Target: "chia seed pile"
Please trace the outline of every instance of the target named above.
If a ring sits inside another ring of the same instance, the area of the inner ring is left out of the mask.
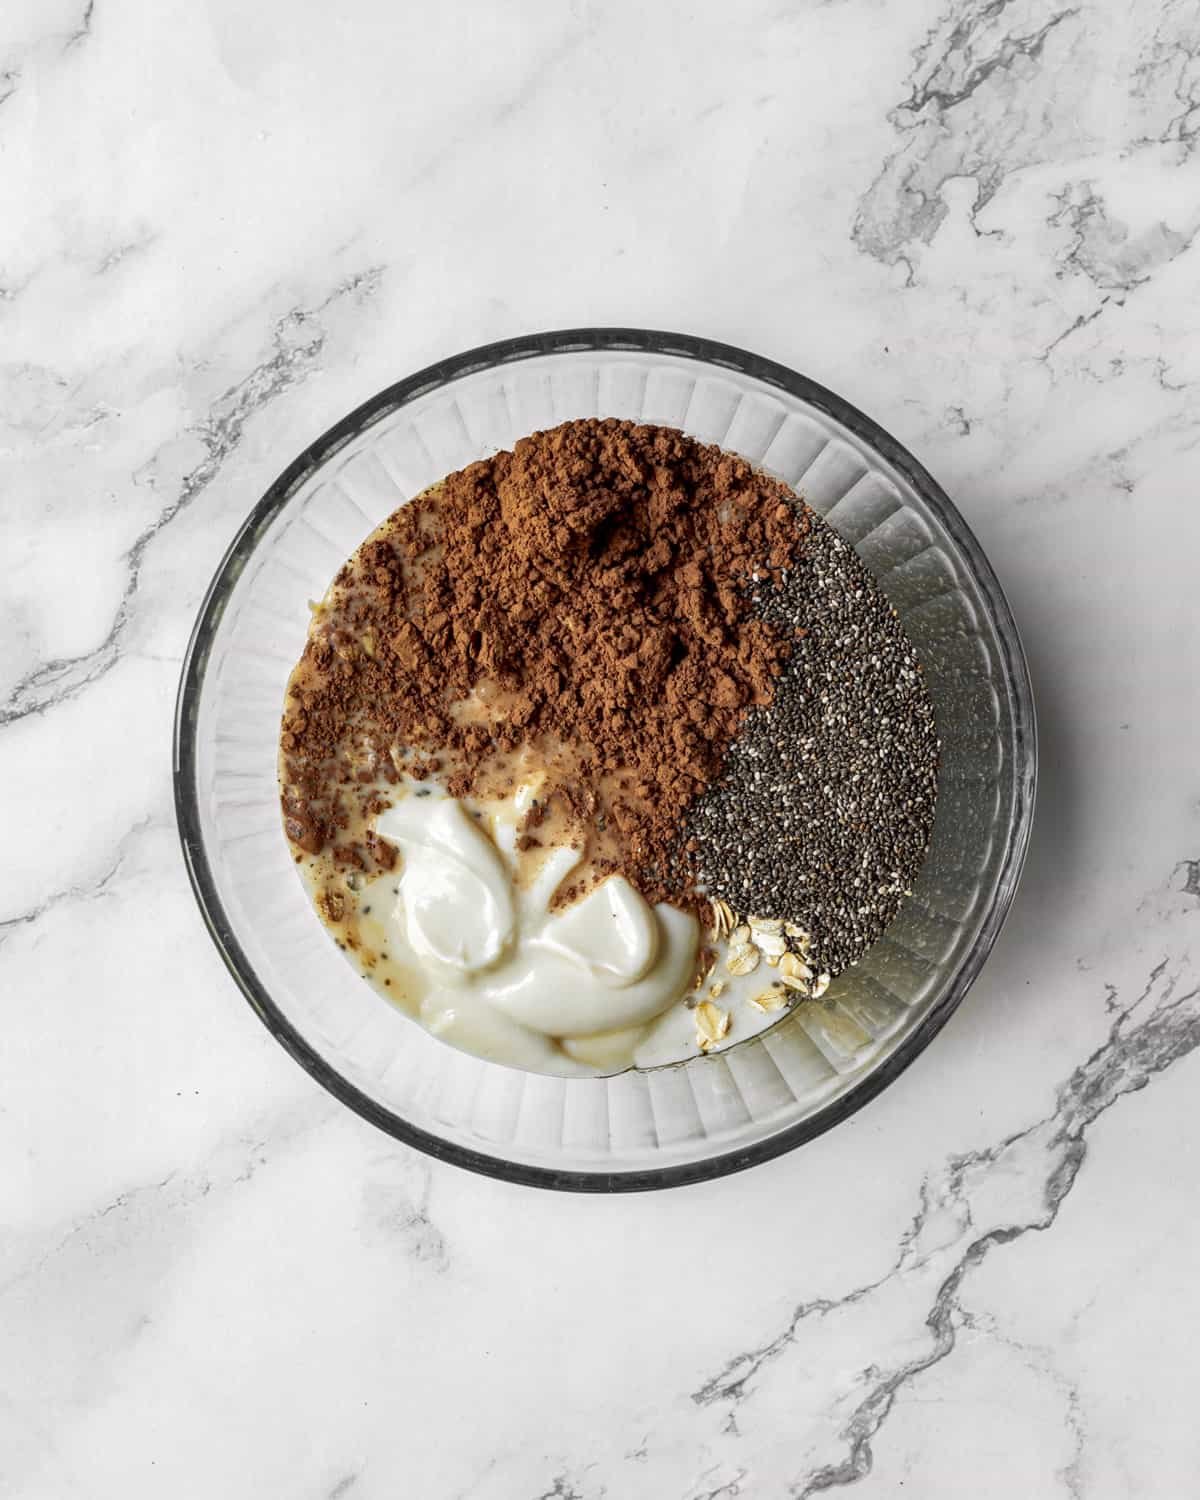
[[[939,745],[932,704],[913,646],[878,585],[850,547],[812,512],[802,555],[775,585],[761,586],[755,596],[758,613],[794,638],[793,653],[768,708],[751,708],[727,755],[725,776],[691,804],[683,829],[700,883],[739,912],[786,918],[811,933],[813,957],[832,975],[857,961],[893,920],[923,861],[934,820]]]

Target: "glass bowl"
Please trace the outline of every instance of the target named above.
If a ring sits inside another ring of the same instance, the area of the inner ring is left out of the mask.
[[[622,329],[585,329],[529,336],[459,354],[389,387],[338,423],[286,468],[241,527],[206,594],[184,663],[175,727],[175,796],[185,860],[207,925],[232,974],[270,1032],[335,1096],[393,1136],[445,1160],[513,1181],[562,1189],[609,1191],[672,1186],[738,1170],[816,1137],[872,1098],[934,1038],[978,974],[1011,904],[1030,833],[1036,772],[1035,719],[1027,668],[1008,604],[977,542],[941,488],[897,442],[839,397],[784,367],[724,345],[686,336]],[[448,473],[567,418],[617,417],[672,426],[737,453],[793,486],[855,549],[883,587],[922,657],[944,747],[933,842],[913,895],[881,939],[816,1002],[807,1002],[764,1033],[712,1056],[592,1080],[525,1073],[454,1050],[386,1003],[346,962],[310,908],[281,831],[275,765],[285,681],[305,642],[310,600],[321,597],[341,564],[386,514]]]

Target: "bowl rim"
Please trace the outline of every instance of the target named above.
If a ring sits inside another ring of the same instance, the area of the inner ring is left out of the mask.
[[[842,397],[784,365],[730,345],[697,336],[634,328],[604,327],[567,329],[519,336],[483,345],[435,362],[371,396],[309,444],[272,483],[237,530],[204,595],[183,660],[174,720],[173,775],[175,809],[185,866],[206,927],[235,982],[268,1031],[315,1080],[356,1114],[403,1143],[472,1171],[519,1185],[578,1192],[641,1191],[680,1186],[730,1174],[779,1156],[819,1136],[856,1113],[903,1073],[948,1021],[976,979],[1008,915],[1029,845],[1037,783],[1037,727],[1030,673],[1012,612],[995,572],[974,535],[944,490],[900,442]],[[366,429],[406,403],[469,374],[535,357],[571,353],[622,352],[676,357],[741,374],[794,395],[834,419],[903,474],[947,531],[989,604],[1014,711],[1014,800],[1007,848],[992,902],[973,947],[949,980],[945,993],[896,1048],[848,1091],[803,1120],[749,1146],[691,1162],[637,1170],[591,1171],[533,1166],[451,1142],[418,1127],[373,1100],[334,1068],[286,1018],[249,962],[221,900],[203,839],[198,792],[198,707],[214,637],[233,588],[262,535],[309,476]]]

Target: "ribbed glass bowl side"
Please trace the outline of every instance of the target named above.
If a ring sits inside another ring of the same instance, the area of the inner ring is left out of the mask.
[[[394,1135],[483,1171],[550,1186],[606,1189],[670,1185],[747,1165],[827,1128],[884,1085],[933,1035],[975,976],[1009,906],[1029,833],[1036,761],[1032,700],[1017,635],[996,580],[961,518],[915,461],[859,413],[799,376],[738,351],[671,335],[593,329],[517,341],[464,355],[383,393],[320,440],[273,485],[235,541],[205,601],[185,666],[177,729],[176,793],[186,857],[210,929],[248,998],[281,1041],[333,1092]],[[737,453],[793,485],[857,551],[880,582],[921,654],[934,700],[944,750],[932,849],[912,897],[882,939],[827,991],[759,1036],[718,1055],[604,1079],[559,1079],[517,1071],[454,1051],[385,1003],[348,965],[317,921],[301,889],[280,829],[274,766],[284,683],[305,641],[309,600],[319,598],[346,557],[394,507],[453,470],[511,445],[524,434],[575,417],[616,417],[672,425]]]

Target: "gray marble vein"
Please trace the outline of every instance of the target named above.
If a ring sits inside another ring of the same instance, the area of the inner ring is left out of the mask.
[[[553,1478],[550,1488],[531,1498],[531,1500],[588,1500],[583,1492],[575,1487],[575,1483],[569,1475],[562,1473]]]
[[[259,1173],[279,1162],[278,1150],[295,1148],[328,1121],[332,1109],[325,1099],[308,1095],[301,1104],[293,1104],[265,1119],[259,1111],[251,1121],[222,1139],[211,1159],[203,1167],[189,1171],[176,1166],[155,1179],[125,1187],[109,1199],[21,1245],[8,1244],[3,1263],[6,1273],[0,1284],[0,1300],[9,1299],[14,1319],[18,1314],[17,1297],[28,1296],[30,1284],[39,1288],[33,1300],[44,1304],[68,1266],[89,1279],[105,1277],[126,1258],[136,1261],[150,1248],[156,1260],[175,1253],[187,1222],[214,1193],[219,1197],[244,1189]],[[136,1306],[136,1289],[129,1287],[128,1302]]]
[[[909,93],[889,116],[903,143],[889,155],[859,205],[852,235],[858,247],[888,265],[910,260],[915,246],[929,244],[947,216],[942,189],[951,178],[968,177],[975,182],[975,217],[998,192],[1007,175],[1052,149],[1063,150],[1082,142],[1072,106],[1080,85],[1063,74],[1059,63],[1079,31],[1080,9],[1072,6],[1045,15],[1042,5],[1014,0],[973,0],[953,8],[932,30],[914,54]]]
[[[96,0],[87,0],[77,25],[69,34],[65,41],[63,50],[66,51],[81,44],[90,36],[96,7]]]
[[[692,1399],[700,1406],[753,1401],[757,1385],[773,1365],[797,1358],[814,1359],[813,1342],[802,1343],[812,1324],[835,1319],[857,1305],[885,1299],[898,1285],[904,1293],[921,1281],[933,1292],[932,1300],[911,1310],[928,1331],[922,1350],[909,1357],[894,1361],[885,1349],[864,1349],[856,1399],[840,1431],[845,1456],[796,1478],[790,1492],[799,1499],[857,1482],[872,1471],[874,1444],[900,1392],[955,1351],[961,1317],[963,1284],[990,1255],[1027,1235],[1051,1230],[1087,1159],[1089,1131],[1109,1109],[1200,1046],[1200,985],[1182,989],[1191,966],[1186,959],[1165,958],[1153,967],[1141,992],[1117,1011],[1107,1038],[1059,1088],[1053,1110],[1034,1124],[988,1148],[952,1158],[940,1175],[921,1184],[921,1203],[892,1268],[884,1276],[835,1299],[812,1299],[796,1306],[786,1326],[768,1342],[737,1356],[695,1391]],[[1020,1172],[1033,1200],[1030,1213],[999,1219],[978,1207],[997,1176]],[[946,1230],[930,1226],[949,1217],[955,1227],[949,1245],[940,1242]],[[1077,1396],[1069,1408],[1076,1428],[1079,1421]]]
[[[1077,315],[1066,328],[1060,332],[1035,356],[1040,363],[1047,363],[1056,350],[1076,333],[1096,322],[1103,314],[1111,299],[1107,295],[1101,298],[1097,306],[1088,313]]]
[[[1153,133],[1141,138],[1146,143],[1178,143],[1187,155],[1194,150],[1200,121],[1197,114],[1200,109],[1200,17],[1190,0],[1167,0],[1152,18],[1148,43],[1134,73],[1134,82],[1139,93],[1150,102],[1154,115]]]
[[[1194,859],[1183,859],[1176,868],[1176,874],[1183,873],[1182,891],[1200,901],[1200,860]]]
[[[1071,1440],[1069,1457],[1055,1475],[1071,1500],[1085,1500],[1084,1472],[1088,1435],[1084,1412],[1084,1401],[1078,1383],[1064,1374],[1053,1348],[1026,1343],[1006,1335],[996,1319],[988,1313],[980,1314],[961,1306],[957,1312],[960,1329],[998,1343],[1015,1352],[1021,1361],[1046,1378],[1060,1401],[1063,1421]]]
[[[320,317],[331,305],[349,297],[359,301],[371,297],[383,273],[375,267],[347,278],[315,306],[294,309],[275,323],[266,355],[233,385],[226,389],[203,418],[187,430],[204,446],[203,458],[187,473],[169,502],[135,539],[124,557],[125,580],[123,592],[107,633],[98,645],[83,654],[41,662],[20,680],[0,708],[0,728],[48,711],[102,679],[118,662],[122,641],[133,618],[146,553],[171,522],[200,497],[241,443],[247,423],[259,411],[307,377],[317,367],[326,336]]]
[[[1083,273],[1100,291],[1124,296],[1149,280],[1153,273],[1189,248],[1200,225],[1200,214],[1186,233],[1174,229],[1163,221],[1156,222],[1140,233],[1132,234],[1128,226],[1112,215],[1092,182],[1069,183],[1061,193],[1054,195],[1058,206],[1047,222],[1067,227],[1073,239],[1060,259],[1060,274]]]
[[[406,1257],[434,1272],[443,1273],[451,1266],[450,1250],[445,1235],[431,1214],[434,1175],[429,1161],[415,1154],[390,1151],[376,1159],[374,1170],[364,1186],[361,1210],[362,1233],[366,1242],[400,1248]]]
[[[35,906],[11,916],[0,917],[0,949],[18,929],[28,927],[38,922],[50,912],[65,904],[95,900],[109,893],[119,880],[128,860],[132,846],[156,821],[151,815],[138,820],[119,841],[115,851],[100,873],[81,884],[72,884],[52,893]]]
[[[744,1493],[741,1483],[749,1477],[749,1470],[739,1469],[736,1473],[713,1488],[704,1488],[689,1493],[688,1500],[735,1500]],[[706,1477],[702,1475],[699,1483],[704,1484]]]

